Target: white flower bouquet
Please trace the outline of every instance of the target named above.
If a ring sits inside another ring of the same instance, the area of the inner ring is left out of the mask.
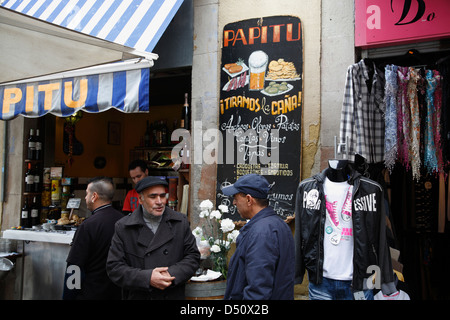
[[[204,259],[210,258],[213,264],[213,270],[216,271],[221,272],[223,277],[226,279],[227,273],[227,255],[232,243],[235,243],[239,233],[235,228],[234,222],[228,218],[222,219],[223,214],[228,212],[228,207],[224,205],[219,205],[217,210],[213,210],[214,204],[209,200],[205,200],[200,203],[200,209],[201,211],[199,216],[202,220],[202,225],[195,228],[192,232],[196,238],[198,247],[201,254],[201,258]]]

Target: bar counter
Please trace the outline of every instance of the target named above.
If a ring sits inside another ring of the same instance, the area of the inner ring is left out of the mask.
[[[66,268],[66,259],[70,250],[70,244],[74,235],[75,231],[50,231],[12,230],[3,230],[2,238],[17,240],[17,250],[22,256],[16,260],[15,273],[16,278],[15,283],[17,298],[25,300],[60,300],[62,297],[64,279]]]
[[[3,238],[15,240],[33,241],[48,242],[52,243],[69,244],[71,243],[75,231],[42,231],[20,230],[15,230],[12,229],[3,231]]]

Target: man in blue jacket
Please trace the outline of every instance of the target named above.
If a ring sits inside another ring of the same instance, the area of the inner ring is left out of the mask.
[[[250,219],[240,231],[236,244],[236,250],[230,261],[227,282],[227,286],[224,299],[237,300],[288,300],[293,299],[294,285],[295,247],[292,233],[289,227],[268,205],[268,194],[271,186],[264,177],[256,174],[249,174],[239,178],[236,183],[222,189],[223,194],[234,197],[233,202],[242,218]]]

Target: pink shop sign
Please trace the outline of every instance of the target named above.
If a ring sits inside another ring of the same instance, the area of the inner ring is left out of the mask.
[[[428,41],[446,37],[450,37],[450,0],[355,0],[355,46],[364,48],[421,41]]]

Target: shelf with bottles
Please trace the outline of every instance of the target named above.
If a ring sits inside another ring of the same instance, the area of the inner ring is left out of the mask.
[[[41,224],[41,215],[40,194],[34,194],[32,195],[24,195],[24,202],[23,206],[21,210],[20,223],[21,228],[28,229]]]
[[[29,134],[27,141],[27,148],[26,157],[25,161],[42,161],[43,157],[42,138],[40,135],[40,129],[35,129],[31,128]]]
[[[40,194],[42,186],[42,181],[41,176],[42,178],[41,160],[30,160],[26,159],[25,162],[25,175],[23,193],[25,195],[33,195]]]

